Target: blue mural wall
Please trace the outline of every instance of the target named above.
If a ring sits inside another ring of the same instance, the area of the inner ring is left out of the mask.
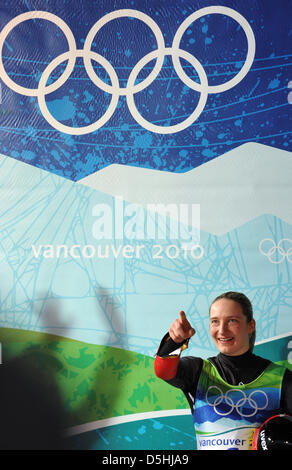
[[[180,310],[184,309],[198,332],[189,345],[188,353],[206,358],[217,353],[208,331],[208,306],[215,296],[230,289],[246,293],[253,303],[257,327],[256,351],[290,367],[291,332],[292,218],[291,212],[292,136],[292,51],[291,0],[273,2],[228,0],[224,1],[172,1],[160,0],[86,1],[2,0],[0,8],[0,142],[1,211],[0,216],[0,314],[2,359],[33,350],[55,359],[53,369],[62,392],[67,414],[66,431],[74,448],[115,449],[191,449],[195,447],[190,411],[182,394],[157,380],[153,371],[153,358],[161,339]]]

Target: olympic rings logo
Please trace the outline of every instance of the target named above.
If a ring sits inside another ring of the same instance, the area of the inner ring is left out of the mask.
[[[84,135],[95,131],[103,126],[111,117],[116,109],[120,96],[125,95],[130,113],[139,125],[152,132],[162,134],[168,134],[181,131],[193,124],[203,111],[209,94],[223,92],[237,85],[247,74],[253,62],[255,54],[255,39],[252,29],[246,19],[236,11],[230,8],[221,6],[210,6],[198,10],[185,19],[176,32],[173,40],[172,47],[165,47],[163,35],[160,29],[151,17],[137,10],[129,9],[117,10],[107,14],[96,22],[90,30],[85,40],[84,49],[77,49],[75,39],[72,32],[66,23],[57,16],[51,13],[42,11],[32,11],[21,14],[10,21],[3,29],[0,34],[0,76],[4,83],[12,90],[23,95],[37,97],[39,106],[43,116],[50,125],[59,131],[73,135]],[[203,67],[197,59],[185,50],[180,49],[180,44],[183,34],[192,23],[202,17],[210,14],[220,14],[225,15],[233,19],[242,27],[247,39],[248,49],[245,62],[240,70],[233,78],[226,82],[215,86],[208,85],[207,77]],[[57,25],[65,35],[69,50],[52,60],[43,72],[36,89],[27,88],[16,83],[8,76],[3,65],[2,54],[3,45],[9,33],[19,24],[30,19],[45,19]],[[129,76],[126,87],[120,87],[119,80],[114,68],[103,56],[91,50],[92,42],[97,34],[104,25],[113,20],[121,17],[130,17],[138,19],[147,25],[152,31],[156,39],[157,49],[144,56],[134,67]],[[178,76],[186,86],[200,93],[199,100],[195,109],[185,120],[177,124],[169,126],[160,126],[147,121],[139,112],[135,104],[134,95],[149,86],[159,74],[164,62],[164,57],[170,55],[174,68]],[[56,90],[63,85],[70,76],[74,68],[77,56],[83,58],[84,66],[89,77],[96,86],[105,92],[111,94],[111,101],[104,115],[95,122],[83,127],[73,127],[62,124],[53,117],[49,111],[46,102],[46,95]],[[181,58],[190,63],[195,69],[199,77],[200,83],[194,81],[185,74],[180,62]],[[111,85],[107,84],[98,77],[92,66],[92,60],[104,67],[110,78]],[[139,73],[152,59],[156,59],[155,66],[147,78],[135,85]],[[48,80],[51,74],[59,65],[67,60],[64,72],[56,81],[48,85]]]
[[[283,238],[276,244],[273,239],[266,238],[261,241],[259,245],[259,250],[262,254],[268,258],[270,262],[274,264],[278,264],[282,263],[286,258],[289,263],[292,263],[292,240],[288,238]],[[283,246],[285,243],[288,245],[288,249]]]
[[[222,416],[226,416],[232,413],[235,408],[239,416],[246,417],[251,417],[255,415],[258,411],[267,408],[268,404],[268,397],[266,393],[262,390],[254,390],[247,396],[243,390],[237,389],[231,389],[227,391],[224,395],[221,389],[217,386],[210,386],[207,391],[206,396],[206,401],[209,405],[213,407],[216,414]],[[257,394],[264,397],[264,406],[259,406],[256,401],[255,396]],[[216,392],[216,397],[214,401],[210,401],[209,393],[212,388],[219,392],[219,396]],[[228,411],[224,412],[216,407],[222,404],[227,405],[231,408]],[[239,398],[235,404],[233,400],[230,396],[230,394],[236,392],[239,394]],[[247,404],[248,402],[248,407],[241,409]],[[249,408],[252,411],[248,412]]]

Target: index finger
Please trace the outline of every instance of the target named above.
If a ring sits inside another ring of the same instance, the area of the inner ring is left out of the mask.
[[[180,323],[184,331],[188,331],[189,338],[195,334],[195,329],[193,328],[188,320],[184,311],[180,311]]]
[[[182,323],[186,323],[188,321],[186,317],[186,315],[184,311],[180,311],[180,319]]]

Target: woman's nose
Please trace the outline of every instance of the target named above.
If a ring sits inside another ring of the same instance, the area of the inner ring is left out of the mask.
[[[219,332],[222,336],[223,335],[227,332],[228,328],[228,326],[225,322],[221,322],[223,323],[220,323],[219,328]]]

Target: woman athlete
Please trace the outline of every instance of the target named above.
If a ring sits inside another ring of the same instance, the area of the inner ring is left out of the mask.
[[[184,392],[192,411],[198,450],[251,450],[253,436],[257,428],[269,418],[279,413],[292,415],[292,371],[252,353],[255,340],[255,322],[251,302],[244,294],[236,292],[228,292],[219,296],[212,302],[209,313],[210,317],[210,334],[219,351],[218,355],[207,360],[192,356],[181,357],[181,351],[187,348],[188,341],[195,333],[184,312],[180,312],[180,317],[175,320],[159,346],[154,365],[156,375]],[[169,354],[180,348],[180,352],[175,355]]]

